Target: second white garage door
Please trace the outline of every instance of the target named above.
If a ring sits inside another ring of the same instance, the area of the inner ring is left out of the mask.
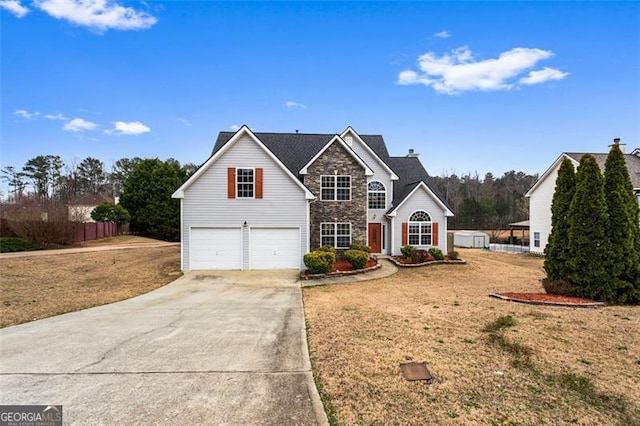
[[[190,245],[190,270],[196,270],[229,269],[241,269],[241,228],[192,228],[190,236],[191,240]]]
[[[300,266],[300,233],[298,228],[251,228],[250,237],[250,269],[298,269]]]

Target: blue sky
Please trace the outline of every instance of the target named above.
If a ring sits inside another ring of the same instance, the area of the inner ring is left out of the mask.
[[[478,172],[499,174],[512,169],[541,174],[562,151],[605,152],[614,137],[621,137],[628,150],[640,145],[640,3],[636,2],[443,2],[177,2],[132,2],[93,0],[0,0],[1,48],[1,166],[21,167],[28,159],[41,154],[59,154],[68,165],[94,155],[108,166],[121,157],[159,157],[200,164],[208,157],[218,132],[247,124],[253,131],[339,133],[351,124],[360,134],[384,134],[391,155],[402,155],[414,147],[430,174]]]

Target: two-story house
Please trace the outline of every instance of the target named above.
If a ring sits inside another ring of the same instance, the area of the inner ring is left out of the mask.
[[[403,245],[410,244],[420,248],[438,247],[446,253],[447,218],[453,214],[414,153],[403,157],[390,157],[381,135],[360,135],[350,127],[340,134],[254,133],[246,125],[235,132],[220,132],[211,156],[172,196],[181,200],[182,270],[223,269],[239,269],[304,268],[303,255],[313,249],[325,245],[347,250],[352,243],[363,243],[372,247],[372,253],[397,255]]]
[[[568,158],[573,164],[576,169],[584,153],[573,153],[567,152],[561,154],[543,174],[530,190],[524,196],[529,198],[530,232],[530,252],[539,254],[543,254],[551,231],[551,222],[552,216],[551,207],[559,168],[564,158]],[[625,155],[625,160],[637,200],[640,205],[640,148],[636,148],[630,153]],[[602,172],[604,172],[607,153],[592,153]],[[619,139],[615,139],[613,143],[620,143]]]

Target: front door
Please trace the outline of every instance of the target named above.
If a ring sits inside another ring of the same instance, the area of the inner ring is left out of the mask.
[[[370,223],[368,226],[368,244],[371,248],[372,253],[382,253],[382,223]]]

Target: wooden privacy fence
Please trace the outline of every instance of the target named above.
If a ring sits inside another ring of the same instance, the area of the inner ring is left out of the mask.
[[[92,240],[109,237],[116,236],[118,235],[118,227],[117,223],[111,222],[88,222],[86,223],[76,223],[74,238],[75,242]]]

